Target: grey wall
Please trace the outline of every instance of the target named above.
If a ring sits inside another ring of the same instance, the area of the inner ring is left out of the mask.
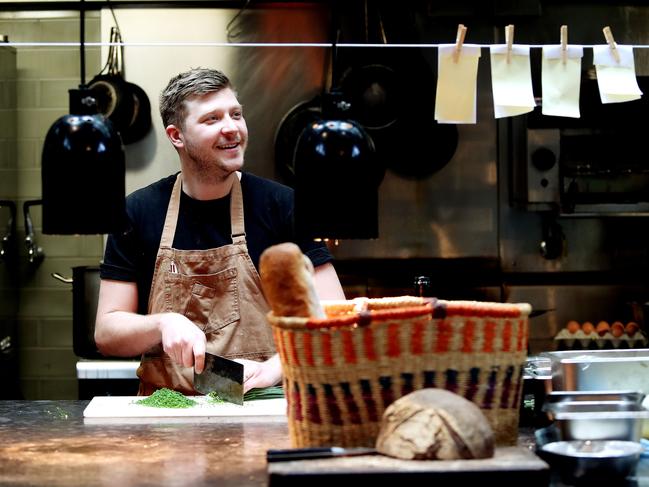
[[[28,399],[76,398],[77,394],[76,358],[72,350],[72,287],[53,279],[50,273],[57,272],[71,277],[73,266],[99,263],[103,250],[102,236],[47,236],[41,234],[41,206],[31,207],[37,242],[44,250],[46,257],[38,267],[27,264],[22,207],[23,201],[39,199],[41,195],[40,162],[43,141],[50,126],[56,119],[69,112],[67,90],[78,86],[80,77],[78,47],[22,47],[14,49],[16,81],[2,83],[2,101],[6,105],[8,93],[16,94],[10,98],[15,107],[15,122],[2,126],[2,150],[0,154],[0,199],[9,199],[18,203],[18,268],[7,285],[7,266],[0,263],[0,315],[14,323],[22,393]],[[13,13],[0,12],[0,32],[8,35],[11,42],[79,42],[79,15],[75,12],[47,13],[37,12]],[[99,41],[99,15],[88,14],[86,27],[87,41]],[[100,68],[99,48],[87,48],[87,75],[92,75]],[[5,71],[8,48],[3,48],[1,67]],[[15,149],[3,138],[12,133]],[[0,228],[4,229],[4,216]]]

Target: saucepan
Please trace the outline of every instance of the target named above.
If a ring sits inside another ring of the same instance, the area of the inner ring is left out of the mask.
[[[72,285],[73,299],[73,351],[79,357],[91,359],[106,359],[98,352],[94,339],[94,333],[100,282],[99,273],[99,266],[77,266],[72,268],[72,277],[65,277],[58,273],[52,273],[52,277],[61,282]]]

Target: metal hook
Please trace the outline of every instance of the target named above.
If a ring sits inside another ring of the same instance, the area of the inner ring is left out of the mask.
[[[4,260],[9,265],[15,265],[16,263],[15,257],[17,254],[15,246],[16,223],[17,209],[15,202],[8,200],[0,200],[0,207],[7,207],[10,211],[10,215],[7,224],[7,228],[5,233],[0,241],[0,259]]]
[[[26,235],[25,239],[25,243],[27,247],[29,264],[38,266],[45,256],[43,249],[36,244],[32,220],[30,215],[29,208],[31,206],[42,204],[42,200],[37,200],[24,201],[23,208]]]

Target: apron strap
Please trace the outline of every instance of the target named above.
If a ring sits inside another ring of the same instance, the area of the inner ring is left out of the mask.
[[[231,227],[231,237],[234,244],[246,243],[246,239],[244,219],[243,200],[240,182],[238,176],[235,175],[231,191],[231,203],[230,207]],[[181,188],[181,173],[179,173],[174,184],[167,211],[159,248],[172,248],[179,212]]]
[[[243,199],[240,181],[238,175],[235,175],[231,191],[231,202],[230,209],[232,240],[234,244],[246,243],[246,238],[244,220]]]
[[[182,173],[179,173],[174,184],[167,211],[159,248],[171,248],[172,246],[175,234],[179,211],[181,187],[181,177]]]

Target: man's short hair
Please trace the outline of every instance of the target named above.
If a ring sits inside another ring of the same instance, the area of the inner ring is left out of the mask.
[[[173,77],[161,94],[159,100],[160,113],[164,128],[172,124],[182,128],[186,115],[185,104],[185,100],[210,93],[220,91],[226,88],[232,88],[231,83],[227,76],[218,70],[205,68],[194,68],[186,72],[181,73]]]

